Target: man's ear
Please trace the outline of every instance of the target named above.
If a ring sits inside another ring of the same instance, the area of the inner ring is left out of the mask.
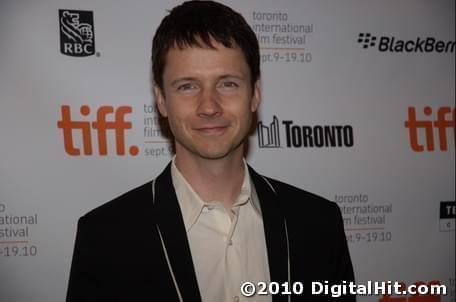
[[[260,79],[258,79],[255,83],[253,89],[252,99],[251,104],[251,111],[254,112],[257,110],[261,101],[261,94]]]
[[[153,89],[155,101],[157,105],[157,107],[160,113],[163,117],[167,117],[168,116],[165,102],[165,98],[161,88],[156,85],[154,85]]]

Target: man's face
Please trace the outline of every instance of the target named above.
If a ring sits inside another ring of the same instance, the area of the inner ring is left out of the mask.
[[[175,137],[177,155],[184,153],[189,156],[207,159],[218,159],[237,154],[242,156],[243,150],[243,141],[250,129],[252,118],[252,113],[256,111],[260,101],[259,82],[255,84],[252,92],[249,68],[242,52],[239,48],[226,48],[222,44],[212,41],[215,49],[192,47],[182,49],[172,48],[167,54],[163,77],[163,92],[157,87],[153,88],[160,113],[168,119],[171,130]]]

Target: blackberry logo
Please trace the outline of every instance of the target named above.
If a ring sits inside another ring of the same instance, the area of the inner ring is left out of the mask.
[[[416,37],[415,39],[403,40],[393,36],[382,36],[378,38],[370,33],[359,33],[357,42],[361,44],[363,49],[366,49],[370,47],[376,47],[379,52],[405,53],[454,53],[456,42],[454,41],[447,41],[441,40],[431,37],[421,38],[423,37]]]
[[[377,38],[378,37],[373,36],[369,33],[360,33],[358,39],[358,43],[361,43],[364,49],[366,48],[375,46]]]
[[[349,125],[317,125],[313,126],[303,125],[296,125],[292,120],[283,120],[281,124],[283,125],[283,131],[285,135],[285,147],[290,148],[315,148],[348,147],[352,147],[354,143],[353,127]],[[275,115],[272,122],[266,126],[260,120],[257,125],[258,137],[258,143],[260,148],[281,148],[280,132],[281,132],[279,120]]]
[[[95,41],[94,30],[93,11],[65,10],[59,10],[60,36],[60,50],[62,54],[70,56],[79,57],[89,56],[95,54]]]

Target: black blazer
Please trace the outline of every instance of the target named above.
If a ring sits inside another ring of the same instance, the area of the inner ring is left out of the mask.
[[[91,211],[79,219],[66,302],[99,301],[178,301],[177,285],[184,301],[201,301],[200,294],[184,225],[171,177],[170,164],[154,181],[147,183]],[[291,297],[291,301],[332,301],[328,296],[310,296],[310,282],[317,280],[335,282],[355,280],[344,231],[341,214],[337,205],[322,198],[281,182],[261,176],[249,167],[251,179],[259,198],[263,219],[271,281],[286,282],[290,273],[291,282],[299,281],[304,283],[305,294]],[[281,296],[277,295],[272,297],[274,302],[288,301],[288,295]],[[340,301],[355,301],[354,297],[346,296],[335,300]]]

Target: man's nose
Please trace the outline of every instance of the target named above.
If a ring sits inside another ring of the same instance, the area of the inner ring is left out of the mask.
[[[203,117],[210,117],[222,115],[223,109],[220,103],[220,97],[216,90],[217,89],[206,89],[201,93],[197,111],[198,116]]]

